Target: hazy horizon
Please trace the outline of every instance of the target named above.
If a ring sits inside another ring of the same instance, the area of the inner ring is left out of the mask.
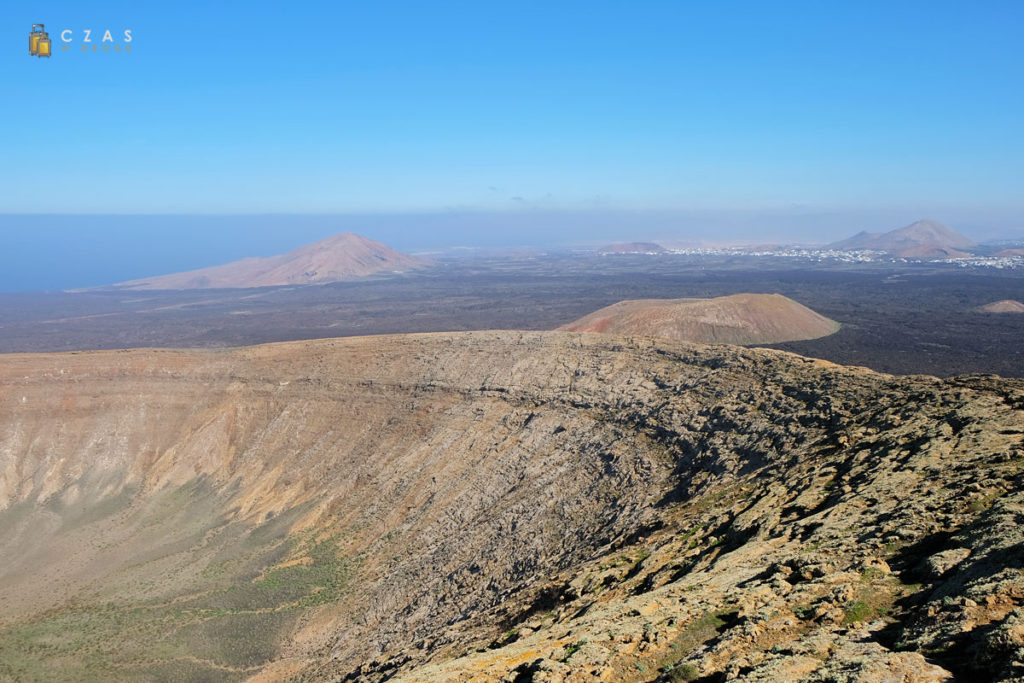
[[[927,2],[693,4],[654,0],[630,7],[610,2],[517,3],[514,10],[485,5],[177,3],[172,12],[143,3],[62,1],[4,7],[9,49],[0,52],[0,82],[11,105],[0,114],[4,153],[0,168],[0,291],[86,287],[283,252],[336,232],[354,231],[408,252],[453,247],[555,246],[620,241],[830,242],[864,230],[883,232],[929,217],[976,240],[1024,236],[1024,143],[1020,123],[1024,91],[1015,85],[1024,63],[1019,32],[1024,6],[1002,2],[979,5]],[[85,30],[132,36],[130,52],[83,52]],[[44,22],[57,48],[48,60],[28,55],[27,32]]]
[[[821,244],[847,237],[862,230],[882,233],[924,218],[935,219],[977,241],[1024,238],[1024,229],[1008,215],[992,214],[972,221],[965,212],[946,212],[964,219],[951,220],[910,210],[893,210],[885,212],[844,212],[610,211],[441,212],[412,214],[266,215],[93,215],[0,214],[5,227],[0,254],[0,291],[60,290],[105,285],[121,281],[217,265],[247,257],[276,255],[340,232],[355,232],[405,252],[425,252],[463,247],[494,248],[536,247],[541,249],[591,247],[615,241],[647,241],[700,244]]]

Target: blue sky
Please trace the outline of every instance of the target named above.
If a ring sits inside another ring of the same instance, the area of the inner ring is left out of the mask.
[[[5,3],[0,12],[0,77],[6,105],[0,109],[0,218],[11,228],[11,214],[348,214],[650,212],[680,211],[847,213],[851,228],[887,229],[925,215],[992,234],[1024,231],[1024,40],[1024,2],[549,2],[57,2]],[[86,27],[96,40],[104,30],[132,30],[132,54],[76,53]],[[48,61],[27,56],[27,32],[37,22],[45,23],[58,52]],[[59,30],[72,29],[71,53],[60,53]],[[435,240],[465,241],[463,234]]]

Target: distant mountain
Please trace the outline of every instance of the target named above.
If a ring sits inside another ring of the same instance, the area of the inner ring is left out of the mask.
[[[658,254],[667,253],[667,250],[657,243],[645,242],[631,242],[627,243],[617,243],[605,246],[598,250],[598,253],[603,255],[616,254]]]
[[[893,255],[903,258],[930,259],[949,259],[968,258],[972,256],[971,253],[945,246],[938,245],[933,243],[920,244],[922,245],[909,246],[891,251]]]
[[[885,251],[895,256],[915,258],[955,258],[970,255],[961,250],[972,247],[975,243],[939,222],[931,220],[920,220],[907,226],[884,233],[876,233],[862,232],[847,239],[827,245],[832,249],[849,251],[858,250],[868,250]]]
[[[780,294],[750,294],[746,293],[708,299],[626,300],[601,309],[558,329],[567,331],[590,332],[657,337],[689,342],[743,344],[762,344],[813,339],[831,335],[839,329],[839,324]]]
[[[1014,300],[1002,300],[990,303],[979,307],[977,311],[989,313],[1024,313],[1024,303]]]
[[[129,281],[113,285],[117,288],[138,290],[175,289],[244,288],[289,285],[322,284],[385,272],[400,272],[429,265],[429,261],[398,252],[383,244],[352,233],[342,233],[296,249],[286,254],[262,258],[249,258],[227,264],[190,271]]]

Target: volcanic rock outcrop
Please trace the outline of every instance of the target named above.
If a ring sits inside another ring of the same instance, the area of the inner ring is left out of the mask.
[[[353,233],[342,233],[296,249],[284,255],[261,258],[249,258],[227,264],[197,270],[118,283],[115,288],[138,290],[177,289],[244,288],[289,285],[321,284],[386,272],[404,271],[429,265],[429,261],[398,252],[383,244]]]
[[[979,307],[978,311],[989,313],[1024,313],[1024,303],[1014,300],[1008,299],[989,303]]]
[[[558,329],[567,331],[649,336],[691,342],[741,344],[767,344],[820,338],[838,332],[839,324],[784,296],[777,294],[750,294],[746,293],[708,299],[627,300],[605,307]]]
[[[1020,677],[1024,652],[1024,383],[992,377],[893,377],[775,351],[601,335],[491,332],[319,340],[219,351],[134,351],[0,356],[0,680],[408,680],[413,681],[782,680],[985,680]]]
[[[847,239],[830,244],[829,248],[841,250],[871,250],[884,251],[898,257],[931,259],[936,258],[961,258],[971,255],[964,250],[974,246],[974,242],[937,221],[929,220],[921,220],[906,226],[884,233],[876,233],[862,232]]]

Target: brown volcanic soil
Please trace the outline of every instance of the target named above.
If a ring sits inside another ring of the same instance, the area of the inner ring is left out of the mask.
[[[304,284],[320,284],[384,272],[403,271],[428,265],[428,261],[400,253],[383,244],[352,233],[343,233],[294,250],[287,254],[264,258],[251,258],[219,266],[119,283],[116,288],[140,290],[173,289],[244,288]]]
[[[776,294],[739,294],[709,299],[626,300],[601,309],[558,329],[568,331],[650,336],[689,342],[743,344],[766,344],[819,338],[838,332],[839,324],[782,295]]]
[[[222,351],[138,351],[0,356],[0,680],[276,680],[298,674],[309,680],[622,680],[744,675],[749,680],[865,680],[884,672],[898,680],[946,680],[951,669],[973,681],[1020,676],[1024,625],[1024,383],[989,377],[894,377],[774,351],[571,333],[487,332],[319,340]]]
[[[990,313],[1024,313],[1024,303],[1014,300],[1007,299],[994,302],[979,307],[979,311]]]

